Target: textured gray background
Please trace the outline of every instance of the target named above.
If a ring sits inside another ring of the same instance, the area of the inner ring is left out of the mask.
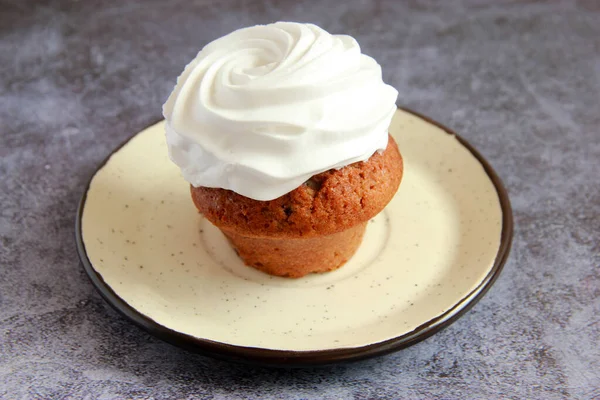
[[[358,398],[600,398],[600,1],[533,2],[529,1],[346,1],[301,3],[294,1],[44,1],[0,0],[0,263],[0,398]],[[104,303],[81,270],[73,241],[75,209],[86,181],[102,159],[121,141],[160,117],[160,108],[183,67],[205,43],[236,28],[276,20],[311,21],[334,33],[349,33],[383,65],[385,79],[400,91],[399,102],[446,124],[460,132],[488,157],[508,187],[513,204],[516,228],[512,254],[497,284],[475,308],[448,329],[405,351],[366,362],[324,369],[274,370],[229,364],[188,353],[161,342],[128,323]]]

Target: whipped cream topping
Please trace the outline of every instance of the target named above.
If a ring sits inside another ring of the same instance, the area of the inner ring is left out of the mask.
[[[383,82],[381,68],[374,59],[361,53],[358,43],[348,35],[332,35],[312,24],[280,22],[272,24],[241,29],[207,44],[186,67],[163,108],[166,124],[166,135],[170,158],[180,167],[184,178],[194,186],[229,189],[241,195],[260,201],[272,200],[293,190],[316,174],[364,160],[387,147],[389,125],[396,108],[397,91]]]

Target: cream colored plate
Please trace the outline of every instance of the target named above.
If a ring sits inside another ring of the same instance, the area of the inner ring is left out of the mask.
[[[162,122],[142,131],[114,153],[94,176],[82,204],[80,227],[80,252],[92,275],[98,274],[96,284],[110,302],[139,324],[168,340],[190,347],[216,344],[212,352],[235,352],[237,346],[294,352],[331,351],[337,349],[364,349],[355,356],[362,359],[383,343],[389,348],[394,342],[423,330],[423,337],[432,334],[428,330],[456,315],[493,281],[507,254],[512,230],[508,200],[498,198],[504,191],[490,167],[486,166],[456,137],[433,123],[406,111],[398,110],[390,128],[404,158],[405,172],[399,191],[388,207],[369,224],[363,244],[353,259],[338,271],[294,280],[270,276],[243,265],[219,231],[196,212],[191,200],[188,185],[168,158]]]

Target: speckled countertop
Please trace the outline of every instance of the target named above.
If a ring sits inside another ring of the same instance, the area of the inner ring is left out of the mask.
[[[176,398],[297,398],[493,398],[600,398],[600,1],[324,1],[303,3],[295,1],[66,1],[0,0],[0,398]],[[324,369],[276,370],[228,364],[183,351],[151,337],[122,318],[102,300],[80,267],[73,240],[75,209],[87,179],[101,161],[119,142],[159,118],[161,106],[181,69],[205,43],[236,28],[278,20],[312,21],[335,33],[351,33],[383,66],[385,79],[400,91],[399,103],[449,125],[474,144],[492,163],[508,187],[514,208],[515,236],[512,253],[501,277],[483,300],[455,324],[416,346],[382,358]]]

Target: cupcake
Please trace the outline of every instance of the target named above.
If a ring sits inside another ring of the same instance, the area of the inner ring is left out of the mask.
[[[348,35],[332,35],[312,24],[280,22],[273,24],[240,29],[205,46],[184,70],[163,109],[166,122],[166,137],[171,160],[180,167],[183,177],[190,183],[192,200],[204,217],[221,230],[246,264],[270,274],[296,278],[311,273],[331,271],[346,263],[359,247],[368,221],[383,210],[398,189],[403,173],[402,158],[388,128],[396,107],[397,91],[383,82],[380,66],[371,58],[361,53],[358,43]]]

